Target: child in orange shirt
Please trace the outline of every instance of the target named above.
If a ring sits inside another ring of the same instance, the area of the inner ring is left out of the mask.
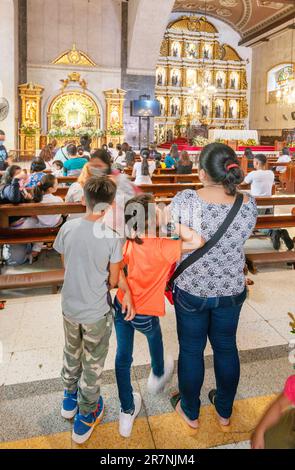
[[[148,381],[148,390],[152,393],[160,392],[173,374],[174,363],[173,358],[167,359],[164,365],[164,356],[162,336],[159,318],[165,315],[165,290],[170,271],[174,264],[179,261],[183,252],[191,252],[201,247],[204,243],[203,239],[194,231],[185,226],[177,224],[172,228],[179,239],[157,238],[157,228],[159,215],[157,211],[152,212],[155,207],[153,196],[149,194],[142,194],[128,201],[125,208],[125,224],[133,224],[123,251],[124,264],[128,272],[127,281],[131,292],[136,316],[126,315],[122,310],[122,303],[124,294],[119,288],[115,301],[115,325],[117,340],[117,349],[115,369],[121,407],[119,427],[120,434],[124,437],[129,437],[132,431],[133,423],[141,408],[141,398],[139,394],[133,392],[130,374],[133,357],[133,346],[135,329],[144,334],[148,342],[151,359],[151,371]],[[154,234],[150,229],[153,222],[155,226]],[[141,214],[143,220],[138,219]]]

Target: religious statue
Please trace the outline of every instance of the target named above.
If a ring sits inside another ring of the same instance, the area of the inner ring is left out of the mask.
[[[116,106],[112,111],[110,115],[110,126],[113,127],[114,127],[119,124],[120,120],[118,109]]]
[[[215,117],[217,118],[221,118],[222,116],[222,110],[220,104],[218,104],[217,106],[216,104],[215,111]]]
[[[173,49],[173,57],[178,57],[179,55],[179,48],[177,44],[174,44]]]
[[[31,123],[35,123],[37,119],[36,110],[36,104],[34,101],[30,100],[28,100],[26,104],[26,121],[27,121]]]
[[[179,84],[179,78],[178,74],[174,71],[172,77],[172,86],[178,86]]]
[[[217,88],[223,88],[223,81],[222,77],[218,77],[217,80]]]
[[[158,76],[157,85],[160,86],[164,85],[163,84],[163,76],[161,72],[158,74]]]
[[[231,88],[235,89],[236,87],[236,79],[237,78],[233,77],[231,79]]]
[[[233,119],[234,115],[233,117],[233,108],[232,104],[229,108],[229,118],[232,119]]]
[[[208,116],[208,104],[202,104],[201,109],[201,115],[203,118]]]
[[[204,59],[209,59],[209,50],[206,48],[204,48],[203,55]]]

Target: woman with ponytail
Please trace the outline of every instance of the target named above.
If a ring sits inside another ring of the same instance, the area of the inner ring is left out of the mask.
[[[236,342],[236,334],[241,310],[246,297],[246,285],[244,273],[245,259],[243,246],[252,233],[256,223],[257,211],[255,200],[252,196],[238,194],[238,185],[243,181],[244,177],[234,150],[224,144],[213,143],[206,146],[201,153],[199,163],[199,177],[204,186],[200,191],[186,190],[177,194],[172,201],[170,209],[174,220],[195,229],[207,242],[212,239],[201,257],[187,267],[177,278],[174,284],[174,299],[177,322],[177,330],[180,347],[178,367],[179,393],[173,397],[171,401],[175,409],[190,427],[197,428],[200,408],[200,394],[204,378],[204,352],[208,338],[213,350],[216,381],[216,388],[209,393],[209,398],[216,410],[221,425],[228,426],[239,381],[240,369],[239,357]]]
[[[152,180],[151,178],[156,168],[156,165],[154,161],[149,161],[150,153],[149,149],[145,148],[147,149],[142,149],[140,155],[141,162],[137,162],[134,164],[132,176],[135,180],[134,184],[138,186],[144,184],[152,184]]]

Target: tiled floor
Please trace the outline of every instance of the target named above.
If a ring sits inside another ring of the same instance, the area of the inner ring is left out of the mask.
[[[69,425],[59,418],[61,387],[59,380],[62,359],[63,335],[60,295],[51,295],[48,289],[7,292],[0,297],[7,300],[6,308],[0,312],[0,408],[0,441],[5,442],[2,446],[35,447],[50,448],[54,447],[71,448]],[[269,396],[280,391],[288,374],[292,372],[292,367],[288,360],[288,343],[295,339],[290,330],[287,312],[294,311],[295,271],[285,266],[270,266],[251,277],[256,283],[250,287],[250,294],[242,310],[238,334],[238,344],[242,359],[241,379],[237,399],[246,400],[249,413],[254,402],[255,417]],[[135,338],[134,360],[136,380],[135,387],[142,394],[144,407],[132,439],[127,442],[113,437],[118,416],[118,398],[113,376],[116,342],[113,332],[105,369],[110,372],[110,379],[104,387],[104,393],[108,401],[108,412],[99,435],[101,440],[94,439],[89,447],[109,445],[109,436],[113,436],[112,446],[136,448],[140,445],[144,448],[179,446],[178,432],[182,437],[182,447],[249,448],[249,433],[240,431],[245,428],[239,423],[239,437],[235,434],[234,438],[217,430],[212,438],[210,431],[212,407],[208,407],[207,393],[214,385],[213,368],[208,365],[202,394],[203,412],[207,417],[206,424],[199,437],[188,433],[171,409],[168,396],[178,387],[176,374],[166,394],[153,398],[146,392],[146,378],[150,361],[147,344],[138,333]],[[178,345],[173,307],[167,304],[167,315],[161,321],[166,352],[171,354],[176,361],[178,354]],[[59,262],[57,256],[43,256],[34,269],[54,269]],[[247,246],[247,251],[264,251],[272,248],[267,240],[251,240]],[[206,350],[207,363],[211,365],[212,351],[208,343]],[[25,410],[19,420],[15,409]],[[7,441],[18,441],[9,445]],[[178,423],[174,430],[174,422]],[[261,396],[267,397],[262,401]]]

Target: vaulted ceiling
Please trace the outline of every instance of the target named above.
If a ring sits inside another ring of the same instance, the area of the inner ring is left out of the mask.
[[[189,11],[203,14],[206,13],[211,16],[218,18],[228,23],[241,34],[242,38],[247,38],[256,35],[265,30],[277,24],[281,21],[289,20],[295,17],[295,0],[268,1],[264,0],[175,0],[174,12],[184,11],[185,12]]]

